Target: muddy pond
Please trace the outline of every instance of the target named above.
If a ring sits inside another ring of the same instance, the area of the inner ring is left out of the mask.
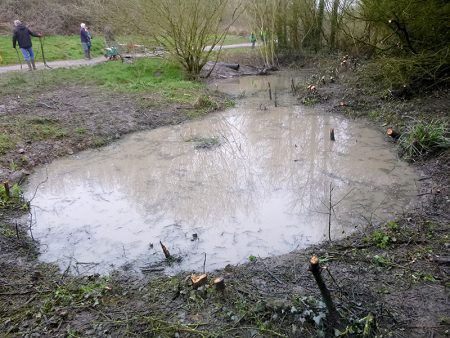
[[[245,77],[218,82],[211,87],[236,97],[236,107],[187,123],[133,134],[107,147],[83,152],[54,162],[37,170],[30,178],[26,194],[29,198],[37,192],[32,202],[33,234],[41,243],[41,261],[57,263],[63,271],[69,268],[73,274],[107,273],[115,269],[140,272],[163,270],[169,274],[185,271],[210,271],[227,265],[244,263],[251,257],[263,257],[285,253],[323,241],[339,238],[368,225],[386,222],[390,217],[407,209],[417,193],[417,175],[407,164],[399,160],[395,150],[382,133],[362,121],[351,120],[333,114],[322,105],[312,107],[301,105],[290,92],[292,74],[281,73],[270,77]],[[160,240],[178,260],[168,265],[160,246]],[[296,83],[306,83],[307,74],[298,73],[295,78]],[[268,98],[268,81],[278,105]],[[330,140],[330,127],[335,129],[335,142]]]

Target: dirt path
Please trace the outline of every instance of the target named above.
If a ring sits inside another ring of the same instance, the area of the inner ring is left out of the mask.
[[[82,66],[93,65],[105,62],[107,59],[102,56],[100,57],[93,58],[90,60],[81,59],[79,60],[65,60],[53,61],[47,62],[47,65],[53,69],[60,68],[68,68]],[[29,71],[25,62],[24,64],[20,65],[13,65],[0,67],[0,73],[4,73],[20,71]],[[43,62],[36,62],[36,66],[38,70],[45,69],[45,66]]]

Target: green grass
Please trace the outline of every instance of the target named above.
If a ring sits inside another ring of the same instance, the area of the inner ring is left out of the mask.
[[[69,36],[46,36],[42,38],[43,47],[46,61],[63,60],[80,59],[84,56],[80,41],[79,35],[73,35]],[[1,58],[0,65],[17,64],[19,63],[17,53],[12,47],[12,36],[0,36],[0,56]],[[95,35],[92,41],[91,53],[93,57],[103,55],[104,43],[103,37],[96,38]],[[40,44],[39,38],[33,37],[32,41],[36,59],[38,61],[42,61],[41,45]],[[18,47],[20,60],[24,62],[21,52]]]
[[[93,85],[123,92],[137,92],[150,91],[160,95],[172,102],[191,102],[197,98],[202,85],[198,83],[184,80],[183,72],[179,65],[173,62],[156,59],[138,59],[132,64],[125,64],[118,61],[113,61],[93,66],[68,69],[55,69],[48,71],[15,73],[7,75],[0,79],[0,92],[13,94],[19,90],[41,91],[47,88],[57,87],[61,85],[74,84]]]
[[[9,119],[0,119],[0,154],[4,154],[9,151],[15,148],[17,144],[25,140],[28,141],[39,141],[51,139],[60,139],[66,137],[70,131],[60,127],[57,121],[36,117],[33,118]]]
[[[250,42],[248,36],[230,35],[225,36],[224,45],[233,44],[247,43]]]
[[[402,150],[404,157],[410,160],[415,160],[421,157],[435,152],[441,150],[450,148],[450,131],[445,123],[436,121],[432,121],[430,122],[420,122],[408,128],[401,136],[399,140],[399,144]]]
[[[46,61],[65,60],[82,59],[84,56],[80,41],[79,35],[72,35],[68,36],[46,36],[42,38],[45,57]],[[12,35],[0,36],[0,66],[15,64],[19,63],[18,57],[16,52],[12,47]],[[124,44],[135,44],[144,45],[149,48],[157,43],[150,37],[134,35],[128,36],[120,36],[116,37],[117,43]],[[92,57],[100,56],[104,54],[105,42],[103,36],[96,36],[94,31],[92,42]],[[248,42],[248,38],[234,35],[228,35],[225,39],[225,44],[234,44]],[[40,43],[38,38],[32,37],[33,49],[36,55],[36,60],[42,61],[42,56]],[[23,63],[23,56],[18,48],[20,58]]]

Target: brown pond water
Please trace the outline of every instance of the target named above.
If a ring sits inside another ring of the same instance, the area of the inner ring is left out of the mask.
[[[34,223],[33,234],[42,243],[40,260],[57,263],[64,271],[70,264],[74,273],[106,273],[115,268],[140,271],[140,267],[163,266],[168,274],[189,270],[210,270],[247,261],[250,256],[278,255],[328,239],[328,213],[332,186],[331,202],[334,207],[331,219],[331,238],[335,239],[344,236],[359,227],[385,222],[396,213],[404,211],[417,193],[417,175],[407,164],[399,160],[393,148],[380,132],[359,121],[353,121],[327,111],[322,107],[307,107],[296,104],[296,100],[289,92],[291,75],[282,74],[269,77],[248,77],[217,83],[216,88],[239,97],[236,107],[193,122],[136,133],[102,149],[88,151],[55,161],[46,168],[41,168],[30,178],[27,195],[31,196],[39,185],[33,204]],[[167,246],[172,255],[182,257],[181,261],[166,265],[159,241]],[[277,96],[278,107],[268,100],[267,89],[268,80]],[[335,128],[336,142],[329,141],[329,128]],[[300,74],[296,82],[305,81]]]

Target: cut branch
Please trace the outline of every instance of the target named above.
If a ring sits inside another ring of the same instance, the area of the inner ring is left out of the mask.
[[[169,251],[164,244],[160,241],[160,244],[164,254],[166,258],[167,259],[171,259],[172,257]]]
[[[336,327],[339,319],[339,315],[336,309],[332,300],[331,295],[322,277],[319,262],[319,258],[315,255],[311,257],[309,270],[313,275],[319,288],[320,292],[328,311],[328,322],[332,328]]]

